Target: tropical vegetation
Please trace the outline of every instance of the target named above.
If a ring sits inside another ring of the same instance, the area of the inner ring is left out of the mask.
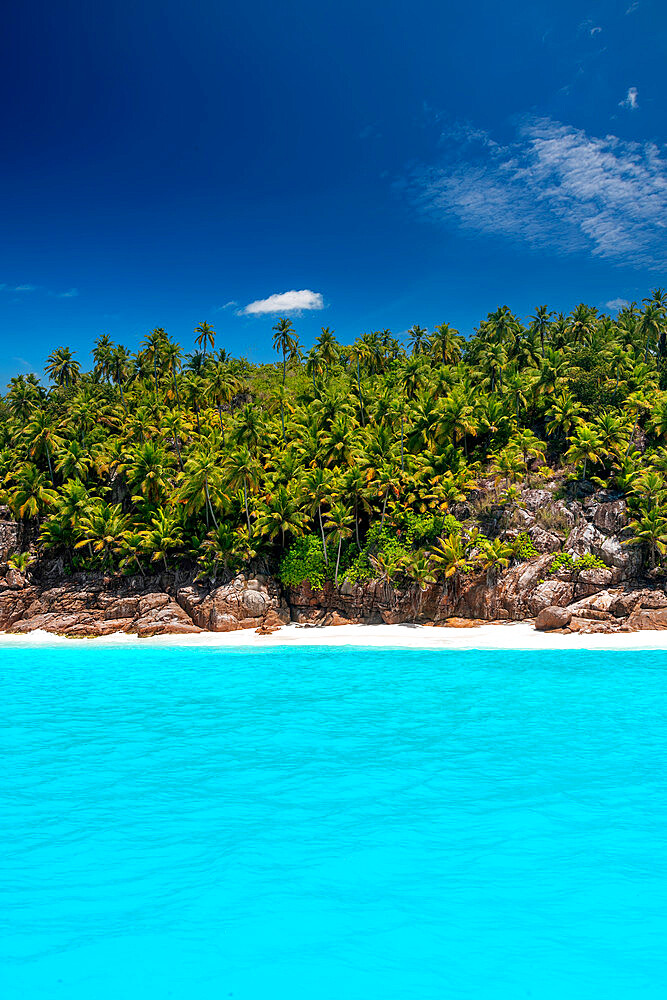
[[[289,317],[277,320],[271,334],[278,361],[256,366],[219,348],[220,335],[205,321],[194,329],[194,350],[188,354],[160,327],[149,332],[135,353],[102,334],[95,342],[89,371],[68,347],[55,348],[45,366],[46,384],[33,375],[16,375],[0,401],[0,498],[23,523],[34,556],[59,560],[66,571],[85,569],[140,575],[188,566],[206,580],[261,558],[289,584],[309,580],[313,587],[370,579],[412,581],[420,591],[436,580],[448,582],[473,569],[491,574],[536,554],[529,537],[518,532],[510,541],[486,537],[474,512],[486,502],[501,508],[520,501],[520,486],[559,480],[566,495],[577,497],[592,486],[612,488],[629,499],[631,542],[642,546],[650,569],[659,565],[667,550],[667,294],[658,288],[640,304],[630,303],[612,317],[583,304],[566,316],[541,306],[524,322],[504,305],[488,315],[467,340],[445,322],[431,331],[415,324],[404,342],[388,330],[367,332],[346,346],[328,326],[307,349]]]

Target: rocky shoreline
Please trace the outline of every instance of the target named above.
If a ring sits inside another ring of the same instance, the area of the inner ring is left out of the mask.
[[[540,555],[493,575],[482,573],[456,574],[453,578],[420,588],[413,583],[398,586],[384,579],[357,584],[326,582],[320,591],[306,583],[284,588],[264,564],[206,585],[177,573],[143,577],[110,576],[98,573],[64,575],[62,567],[41,565],[29,578],[7,564],[7,559],[21,544],[20,525],[10,519],[0,519],[0,630],[18,635],[40,630],[66,636],[93,637],[125,632],[141,637],[255,629],[264,634],[291,622],[314,625],[419,623],[423,625],[465,627],[487,621],[534,621],[536,630],[589,633],[608,633],[667,628],[667,593],[664,578],[644,573],[641,548],[627,544],[627,508],[624,498],[600,490],[581,501],[558,502],[566,532],[546,529],[538,513],[555,500],[548,490],[524,490],[505,536],[522,529],[529,536]],[[562,553],[574,558],[590,553],[605,565],[578,571],[571,565],[558,565],[555,558]],[[492,508],[486,520],[495,516]]]

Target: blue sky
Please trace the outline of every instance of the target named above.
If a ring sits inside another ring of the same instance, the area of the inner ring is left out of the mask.
[[[487,312],[504,303],[525,317],[541,302],[566,311],[582,300],[599,307],[643,296],[667,280],[667,113],[663,72],[667,59],[667,7],[659,0],[524,2],[300,2],[211,3],[137,0],[106,5],[38,2],[5,10],[1,37],[3,238],[0,244],[0,382],[21,371],[41,370],[49,349],[68,343],[86,364],[93,339],[103,332],[135,349],[149,328],[163,326],[186,347],[202,319],[216,326],[219,345],[253,360],[269,360],[274,310],[290,313],[303,342],[310,344],[323,324],[335,328],[343,343],[368,330],[450,322],[467,334]]]

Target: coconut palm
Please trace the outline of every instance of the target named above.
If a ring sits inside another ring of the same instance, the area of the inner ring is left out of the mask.
[[[336,586],[338,586],[338,579],[342,542],[350,538],[352,534],[352,514],[349,508],[344,504],[339,502],[333,505],[326,518],[325,525],[333,542],[337,545],[337,556],[336,560],[334,581]]]
[[[53,382],[59,385],[68,387],[74,385],[79,380],[80,374],[80,366],[79,362],[75,360],[72,351],[67,347],[59,347],[50,354],[45,367],[45,371]]]
[[[196,344],[203,349],[203,363],[206,364],[206,357],[207,349],[213,350],[215,343],[216,334],[214,329],[206,322],[202,322],[195,328],[194,332],[198,335],[195,339]]]

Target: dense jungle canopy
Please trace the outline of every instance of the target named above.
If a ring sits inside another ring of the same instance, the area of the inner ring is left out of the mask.
[[[196,327],[193,353],[187,354],[160,328],[149,332],[136,355],[102,335],[94,345],[92,370],[86,373],[68,347],[55,348],[47,363],[48,388],[33,375],[16,375],[0,403],[0,498],[25,525],[31,549],[14,557],[23,569],[35,558],[60,560],[63,570],[92,569],[142,575],[160,567],[190,566],[204,580],[263,556],[285,582],[408,578],[420,586],[475,567],[493,571],[534,553],[529,539],[522,535],[510,542],[484,536],[476,516],[486,505],[506,506],[520,499],[517,484],[559,481],[565,497],[594,483],[629,497],[632,540],[641,543],[652,566],[667,552],[667,294],[659,288],[639,305],[633,302],[613,317],[581,304],[567,317],[540,306],[526,323],[504,306],[487,316],[467,341],[446,322],[430,331],[416,325],[407,333],[407,348],[388,330],[367,333],[344,346],[327,327],[306,352],[290,319],[279,319],[272,331],[278,362],[259,366],[227,356],[207,322]],[[468,517],[452,515],[469,498]]]

